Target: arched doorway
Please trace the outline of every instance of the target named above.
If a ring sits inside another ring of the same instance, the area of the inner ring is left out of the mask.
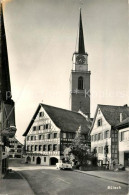
[[[58,164],[58,159],[54,157],[50,158],[50,165],[56,165],[57,162]]]
[[[38,157],[37,158],[36,164],[41,164],[41,159],[42,158]]]
[[[31,157],[28,156],[26,159],[26,162],[29,163],[31,162]]]

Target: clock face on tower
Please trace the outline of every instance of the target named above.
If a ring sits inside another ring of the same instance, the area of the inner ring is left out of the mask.
[[[76,60],[77,63],[80,64],[84,64],[86,60],[84,56],[82,55],[77,55]]]

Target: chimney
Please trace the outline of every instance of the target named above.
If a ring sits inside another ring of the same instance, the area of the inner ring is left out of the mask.
[[[121,112],[120,114],[120,122],[124,121],[123,120],[123,117]]]
[[[124,107],[128,107],[128,104],[125,104]]]

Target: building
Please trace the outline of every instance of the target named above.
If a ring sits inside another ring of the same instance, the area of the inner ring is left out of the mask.
[[[21,144],[14,136],[13,138],[9,138],[9,146],[10,150],[9,151],[9,158],[22,158],[23,154],[23,144]]]
[[[84,136],[87,141],[87,145],[91,144],[90,143],[89,137],[90,123],[87,118],[82,115],[82,114],[63,109],[43,104],[39,104],[39,105],[30,122],[23,136],[25,136],[26,155],[25,158],[26,162],[34,164],[49,165],[54,165],[62,159],[64,158],[63,153],[64,149],[70,145],[74,138],[77,130],[81,125],[81,129]]]
[[[2,2],[0,5],[0,117],[1,115],[0,120],[0,177],[2,177],[2,174],[5,174],[8,167],[8,148],[7,148],[9,143],[8,141],[9,137],[13,137],[14,136],[16,131],[15,122],[15,107],[14,102],[12,99],[11,90],[10,75],[9,70],[8,55],[7,50],[6,37],[4,24],[3,13]]]
[[[129,117],[128,117],[124,120],[121,120],[123,121],[116,126],[116,127],[119,131],[119,164],[121,164],[125,166],[125,167],[129,167]],[[121,114],[121,119],[122,119],[122,115]]]
[[[88,70],[88,54],[89,53],[85,52],[85,46],[84,42],[83,27],[82,23],[81,8],[80,10],[79,29],[78,43],[77,46],[78,46],[77,51],[76,50],[73,54],[72,61],[72,67],[70,79],[70,94],[71,110],[77,112],[80,110],[86,115],[89,117],[90,117],[90,76],[91,72],[89,71]]]
[[[121,120],[121,114],[123,117],[123,119],[129,117],[129,108],[127,105],[123,106],[118,106],[102,105],[98,105],[96,111],[93,122],[91,130],[91,150],[94,151],[94,152],[98,158],[98,161],[99,165],[106,164],[107,164],[111,165],[114,160],[116,164],[119,163],[119,147],[118,142],[119,144],[118,135],[118,129],[117,131],[116,126]]]

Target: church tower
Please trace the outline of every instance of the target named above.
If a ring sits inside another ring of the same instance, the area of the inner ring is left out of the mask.
[[[71,98],[70,96],[71,106],[71,110],[74,111],[78,112],[79,110],[89,117],[90,117],[90,74],[91,74],[89,70],[88,72],[88,54],[89,53],[85,52],[85,46],[84,42],[83,27],[82,23],[81,8],[80,10],[79,27],[78,40],[78,44],[77,42],[78,50],[73,53],[72,62],[72,67],[70,80]]]

